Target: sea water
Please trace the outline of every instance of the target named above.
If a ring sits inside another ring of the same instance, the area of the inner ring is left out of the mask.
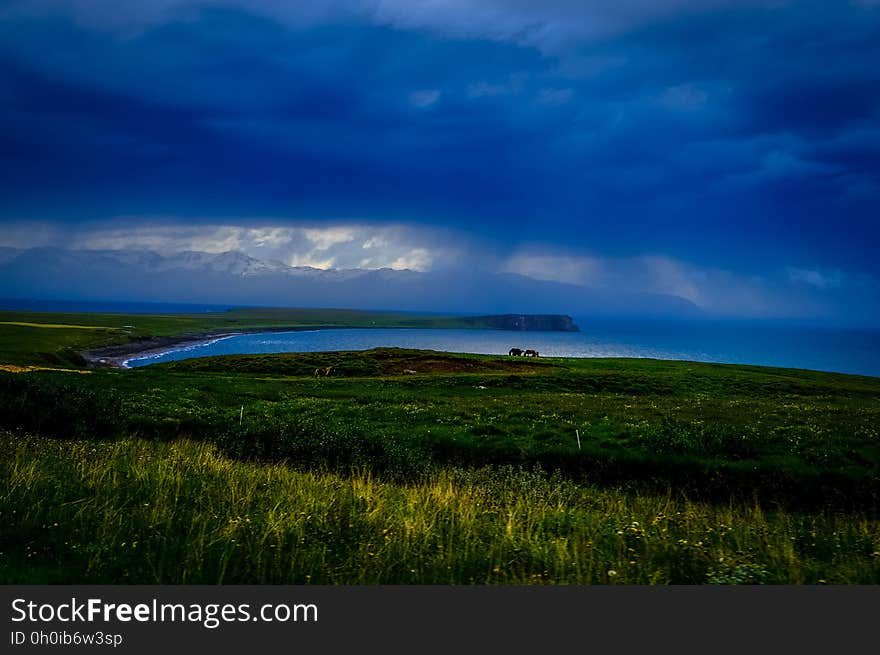
[[[700,321],[576,318],[580,332],[529,332],[465,329],[333,329],[244,334],[171,348],[165,352],[133,357],[126,364],[132,367],[189,358],[215,355],[350,350],[364,350],[379,347],[412,348],[464,353],[505,354],[513,347],[537,350],[544,357],[631,357],[762,365],[880,376],[880,330],[769,322],[727,321]]]

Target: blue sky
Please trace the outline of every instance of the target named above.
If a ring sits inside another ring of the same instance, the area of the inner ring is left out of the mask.
[[[103,0],[11,0],[0,9],[0,214],[6,247],[45,245],[221,251],[232,248],[297,265],[506,271],[604,289],[681,295],[712,314],[755,317],[800,317],[880,324],[878,235],[880,160],[880,1],[809,1],[559,0],[333,0],[308,8],[272,0],[198,2],[175,0],[120,4]]]

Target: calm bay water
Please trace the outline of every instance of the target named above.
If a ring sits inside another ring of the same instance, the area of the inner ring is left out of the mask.
[[[130,359],[126,365],[134,367],[175,360],[225,354],[362,350],[378,347],[397,347],[486,354],[506,354],[511,347],[536,349],[544,356],[573,357],[636,357],[778,366],[880,376],[880,331],[765,323],[694,321],[649,321],[633,319],[575,319],[582,332],[519,332],[490,330],[387,329],[340,329],[239,335],[207,342],[187,345],[158,354]]]

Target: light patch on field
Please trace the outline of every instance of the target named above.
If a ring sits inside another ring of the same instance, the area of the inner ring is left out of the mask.
[[[33,366],[22,366],[7,364],[0,364],[0,371],[16,373],[21,373],[35,371],[57,371],[84,374],[91,374],[93,371],[70,369],[56,368]]]
[[[79,329],[100,330],[119,329],[103,326],[91,326],[67,324],[47,324],[11,321],[0,321],[0,325],[8,325],[26,327],[62,329]]]

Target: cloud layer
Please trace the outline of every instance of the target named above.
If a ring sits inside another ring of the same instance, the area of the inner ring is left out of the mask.
[[[8,224],[5,234],[0,237],[0,246],[22,249],[38,247],[65,248],[73,250],[128,250],[153,252],[164,255],[191,251],[216,254],[234,251],[265,261],[324,269],[388,269],[423,271],[447,267],[455,260],[456,250],[442,241],[443,233],[435,230],[420,230],[398,225],[381,226],[357,224],[291,226],[275,224],[243,225],[215,224],[184,225],[164,219],[139,219],[136,227],[117,227],[105,224],[73,228],[65,224],[24,222]]]
[[[773,266],[746,275],[727,269],[703,266],[664,255],[614,256],[586,254],[545,244],[520,245],[507,250],[473,239],[464,233],[390,225],[351,223],[332,225],[290,225],[255,222],[248,225],[213,224],[181,225],[174,221],[139,218],[139,227],[121,228],[103,224],[75,228],[59,223],[13,223],[0,239],[0,249],[48,248],[50,259],[57,250],[92,253],[100,260],[113,252],[123,253],[123,262],[132,259],[126,253],[154,253],[174,263],[177,255],[239,253],[271,267],[309,267],[327,271],[356,269],[371,270],[389,269],[441,275],[449,287],[471,288],[479,278],[497,279],[507,273],[538,281],[564,284],[574,293],[591,294],[618,311],[622,308],[613,298],[630,298],[627,313],[653,312],[656,298],[680,299],[682,308],[697,308],[706,316],[744,318],[809,318],[863,324],[880,320],[880,291],[875,277],[832,269]],[[370,292],[365,291],[361,301],[371,303]],[[485,297],[487,307],[498,299]],[[596,307],[597,313],[607,313],[608,308]]]

